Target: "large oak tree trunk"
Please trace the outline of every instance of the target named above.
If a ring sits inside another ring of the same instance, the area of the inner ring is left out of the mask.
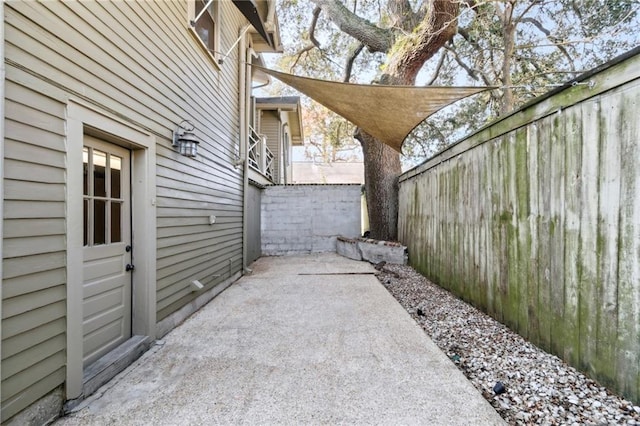
[[[418,73],[426,61],[436,53],[456,33],[459,4],[457,0],[432,0],[424,17],[414,30],[411,36],[407,36],[387,59],[386,70],[380,79],[380,83],[392,85],[414,85]],[[370,234],[372,238],[383,240],[396,240],[399,202],[398,179],[401,172],[399,153],[376,139],[358,129],[355,136],[362,144],[365,168],[365,188],[369,214]],[[415,16],[405,13],[410,6],[406,4],[403,10],[404,24],[411,28],[415,25]],[[397,0],[395,6],[404,4],[404,0]]]
[[[416,76],[426,61],[434,55],[456,33],[459,8],[459,0],[428,0],[418,12],[413,12],[411,4],[408,0],[390,0],[386,3],[394,25],[390,28],[380,28],[363,18],[357,16],[345,7],[340,0],[311,0],[342,31],[350,35],[373,52],[385,52],[387,56],[385,70],[380,79],[380,84],[395,85],[414,85]],[[362,144],[365,169],[365,187],[368,206],[371,238],[383,240],[397,240],[398,200],[398,178],[401,172],[399,153],[375,138],[358,129],[355,136]]]
[[[397,241],[398,199],[398,180],[401,170],[400,158],[397,151],[359,129],[355,135],[362,145],[363,153],[365,160],[364,164],[365,178],[365,191],[369,215],[370,237],[375,239]]]

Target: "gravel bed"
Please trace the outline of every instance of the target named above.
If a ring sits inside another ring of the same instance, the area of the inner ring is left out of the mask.
[[[379,267],[378,278],[387,289],[412,316],[438,346],[458,367],[509,424],[524,425],[536,424],[545,425],[640,425],[640,407],[618,396],[569,366],[557,357],[540,349],[492,318],[429,281],[408,266],[386,264]],[[501,394],[497,381],[505,386]],[[497,384],[498,395],[493,391]]]

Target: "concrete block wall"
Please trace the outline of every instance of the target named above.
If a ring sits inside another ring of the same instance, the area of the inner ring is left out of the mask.
[[[338,236],[353,238],[360,236],[361,226],[361,187],[356,183],[346,185],[281,185],[268,187],[263,190],[261,208],[261,246],[263,255],[268,256],[301,253],[330,252],[336,250],[336,240]]]

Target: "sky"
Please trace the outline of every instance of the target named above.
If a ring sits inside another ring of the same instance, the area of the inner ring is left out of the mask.
[[[283,45],[290,46],[295,39],[299,37],[298,33],[293,35],[287,22],[280,21],[280,25],[282,41]],[[435,59],[424,67],[418,78],[417,85],[425,84],[429,76],[435,60]],[[270,67],[274,67],[280,54],[263,54],[266,65]],[[467,79],[465,75],[461,72],[454,80],[454,84],[461,85],[468,85],[474,82]],[[300,161],[304,159],[304,148],[296,148],[294,152],[294,161]],[[633,45],[634,41],[636,45],[640,44],[640,37],[639,39],[637,30],[621,37],[634,38],[636,40],[629,40]],[[371,75],[369,78],[359,75],[359,81],[371,81],[374,77],[374,71],[370,71]],[[633,4],[637,4],[637,9],[640,10],[640,0],[619,0],[622,1],[629,1]],[[593,0],[591,3],[596,7],[606,0]],[[269,93],[264,89],[259,92],[259,96],[269,96]],[[547,3],[552,5],[557,0],[549,0]],[[638,16],[635,22],[639,25],[640,16]],[[544,25],[549,26],[549,22],[543,21]],[[576,0],[578,4],[582,5],[581,0]],[[589,47],[586,43],[583,49]],[[310,133],[305,128],[306,134]],[[554,89],[549,86],[548,90]],[[309,0],[299,0],[303,2]],[[458,135],[456,138],[464,135]],[[478,85],[477,81],[474,85]]]

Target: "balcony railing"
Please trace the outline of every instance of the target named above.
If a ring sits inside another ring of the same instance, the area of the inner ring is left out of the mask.
[[[250,126],[249,129],[249,149],[248,153],[249,165],[253,168],[259,171],[260,168],[259,165],[261,163],[260,159],[261,149],[261,144],[263,144],[263,137],[257,134],[255,130]]]
[[[273,171],[274,167],[274,155],[267,146],[266,141],[266,137],[257,133],[253,127],[249,126],[249,147],[248,154],[249,166],[273,181],[274,177]]]

